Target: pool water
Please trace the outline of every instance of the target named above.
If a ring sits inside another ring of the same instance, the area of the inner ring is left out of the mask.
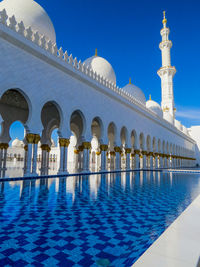
[[[0,266],[74,266],[131,266],[140,256],[184,210],[200,193],[200,174],[178,174],[155,172],[137,172],[131,173],[81,176],[64,178],[29,180],[14,182],[0,182]]]

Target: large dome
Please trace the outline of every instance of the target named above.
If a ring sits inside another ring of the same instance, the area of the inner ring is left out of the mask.
[[[144,94],[142,90],[138,87],[134,85],[130,82],[128,83],[130,84],[128,84],[124,87],[122,89],[134,97],[136,100],[144,105],[146,105],[146,99]]]
[[[3,0],[0,4],[0,10],[6,9],[7,15],[10,17],[15,16],[16,20],[19,24],[22,20],[26,28],[27,27],[31,27],[33,31],[37,31],[48,39],[50,39],[54,44],[56,41],[56,36],[54,27],[48,15],[42,7],[34,1],[32,0]]]
[[[152,100],[148,100],[146,103],[146,107],[155,113],[160,117],[163,117],[163,112],[159,104],[156,102]]]
[[[98,74],[102,76],[108,80],[116,84],[116,76],[114,71],[111,65],[108,61],[101,57],[97,56],[93,56],[85,60],[83,63],[85,63],[85,66],[88,67]]]

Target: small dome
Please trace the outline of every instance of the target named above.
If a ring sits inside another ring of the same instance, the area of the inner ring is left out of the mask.
[[[19,148],[23,148],[24,144],[23,141],[22,141],[17,138],[12,142],[12,147]]]
[[[116,76],[114,71],[110,63],[105,59],[101,57],[97,56],[94,56],[87,59],[82,63],[84,63],[86,67],[88,67],[98,74],[99,75],[103,76],[105,78],[109,81],[114,82],[112,83],[116,84]]]
[[[130,82],[128,83],[130,84],[128,84],[124,87],[122,89],[134,97],[136,100],[144,105],[146,105],[146,99],[144,94],[142,90],[138,87],[134,85]]]
[[[160,117],[163,117],[163,112],[159,104],[156,102],[152,100],[148,100],[146,103],[146,107],[155,113]]]
[[[1,10],[5,9],[7,13],[8,17],[12,17],[14,15],[18,23],[22,21],[23,21],[24,24],[26,28],[31,27],[33,31],[37,31],[48,39],[50,39],[54,44],[56,41],[56,36],[54,27],[48,15],[45,11],[39,4],[32,0],[3,0],[0,4],[0,10]]]

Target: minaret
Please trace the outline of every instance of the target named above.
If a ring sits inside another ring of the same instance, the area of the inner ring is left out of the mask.
[[[173,82],[173,78],[176,72],[176,68],[171,66],[171,59],[170,50],[172,46],[172,42],[169,39],[169,35],[170,31],[168,27],[166,27],[167,20],[165,16],[165,10],[163,13],[163,19],[162,24],[163,22],[163,28],[162,28],[160,33],[162,37],[162,41],[159,46],[160,49],[162,53],[162,67],[158,70],[158,74],[161,79],[162,97],[162,101],[161,106],[163,110],[164,113],[170,113],[175,119],[175,109],[174,103]]]

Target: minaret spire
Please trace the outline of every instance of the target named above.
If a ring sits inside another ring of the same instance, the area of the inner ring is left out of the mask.
[[[162,54],[162,67],[158,70],[158,74],[161,79],[162,95],[162,101],[161,105],[164,113],[168,112],[175,118],[174,94],[173,91],[173,78],[176,72],[176,68],[171,66],[171,56],[170,51],[172,46],[172,42],[169,39],[169,35],[170,31],[168,27],[166,25],[167,23],[166,14],[164,10],[163,15],[163,19],[162,24],[163,22],[163,28],[162,28],[160,33],[162,38],[162,41],[159,46],[160,49]]]

